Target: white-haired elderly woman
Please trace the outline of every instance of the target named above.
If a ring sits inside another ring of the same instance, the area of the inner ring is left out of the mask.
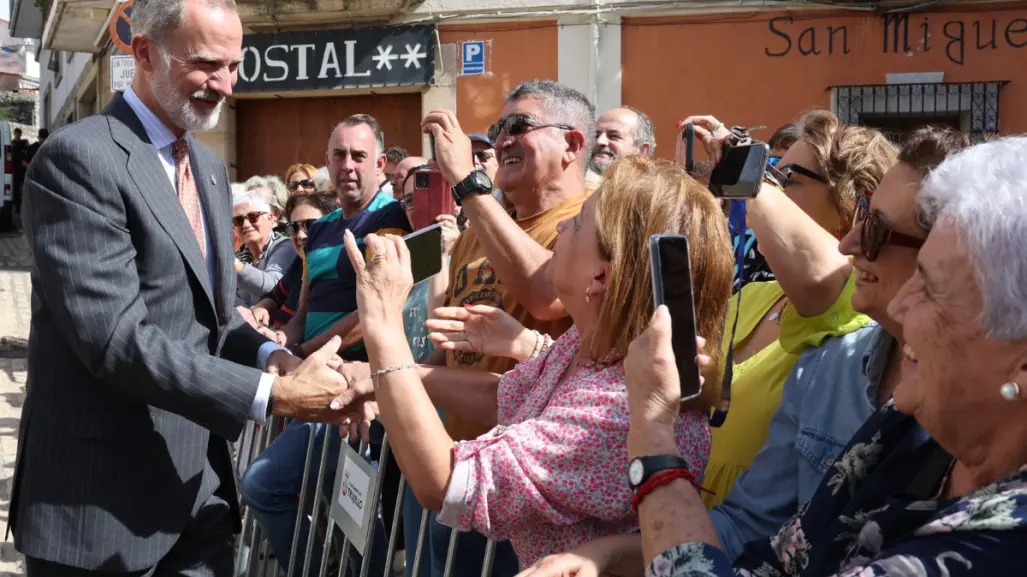
[[[251,190],[233,199],[233,229],[243,245],[239,252],[245,251],[253,259],[248,263],[237,257],[235,261],[235,268],[237,275],[237,292],[236,305],[249,307],[260,301],[263,296],[272,290],[296,259],[297,254],[288,238],[274,231],[275,223],[271,206],[259,190]]]
[[[657,310],[649,329],[632,344],[625,362],[632,422],[629,435],[629,457],[635,469],[643,552],[648,577],[758,576],[763,577],[953,577],[1023,575],[1027,564],[1027,391],[1021,383],[1027,384],[1027,259],[1021,247],[1027,231],[1024,209],[1027,203],[1027,137],[1014,137],[977,145],[951,156],[927,176],[918,197],[918,211],[929,234],[917,258],[917,270],[892,301],[888,312],[902,328],[905,340],[903,374],[891,400],[865,423],[827,473],[811,501],[772,538],[751,542],[733,565],[719,548],[717,534],[695,489],[669,469],[654,473],[652,456],[676,456],[672,424],[677,414],[679,391],[666,309]],[[587,563],[576,565],[563,555],[561,574],[583,576],[593,573]],[[622,558],[615,573],[640,574],[642,562],[626,568]],[[524,572],[533,573],[556,561],[553,557]]]
[[[244,186],[247,191],[257,191],[266,198],[271,207],[273,217],[277,227],[285,224],[284,208],[289,196],[287,187],[280,177],[275,175],[259,176],[260,175],[251,177],[244,182]]]

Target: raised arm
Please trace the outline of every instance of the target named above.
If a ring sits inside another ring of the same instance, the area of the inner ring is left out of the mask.
[[[544,269],[552,257],[552,252],[538,243],[522,230],[491,194],[469,195],[463,200],[462,209],[475,229],[488,232],[477,237],[492,266],[508,291],[538,320],[553,320],[565,317],[567,313],[547,281]],[[474,170],[470,140],[463,132],[454,114],[448,111],[434,111],[427,116],[422,125],[423,130],[434,135],[439,168],[451,184],[459,183]]]

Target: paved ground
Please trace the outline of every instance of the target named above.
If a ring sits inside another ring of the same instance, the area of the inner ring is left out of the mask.
[[[29,270],[30,260],[26,243],[23,236],[0,235],[0,468],[0,531],[6,532],[17,442],[18,426],[25,390],[26,366],[24,345],[28,336],[30,312],[30,291]],[[0,543],[0,577],[24,576],[21,557],[14,549],[12,541],[8,539]]]

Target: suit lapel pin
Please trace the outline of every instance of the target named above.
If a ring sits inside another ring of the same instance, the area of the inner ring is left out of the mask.
[[[216,177],[213,175],[211,175],[211,181],[212,185],[216,185],[217,184]]]

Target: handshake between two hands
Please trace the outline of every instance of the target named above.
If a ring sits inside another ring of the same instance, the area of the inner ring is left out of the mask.
[[[271,392],[272,414],[313,422],[336,424],[340,426],[340,434],[349,434],[352,441],[358,434],[366,443],[369,439],[369,424],[378,416],[378,408],[375,402],[369,367],[366,363],[346,363],[337,355],[342,339],[334,337],[323,346],[305,359],[301,359],[283,350],[273,352],[268,361],[268,371],[276,376]]]

